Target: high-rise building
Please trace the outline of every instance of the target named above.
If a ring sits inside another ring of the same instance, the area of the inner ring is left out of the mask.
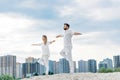
[[[113,69],[113,64],[112,59],[107,58],[103,60],[106,64],[107,62],[107,68],[112,69]]]
[[[65,58],[63,58],[59,60],[59,73],[69,73],[70,72],[69,63]]]
[[[16,77],[16,56],[8,55],[4,56],[1,56],[0,59],[0,75],[5,74],[10,75],[14,77]]]
[[[79,69],[77,67],[76,69],[76,73],[79,73]]]
[[[99,69],[102,68],[109,69],[113,69],[113,66],[112,59],[107,58],[105,59],[99,63]]]
[[[78,72],[76,70],[76,61],[73,61],[74,69],[74,73]]]
[[[22,72],[24,73],[22,73],[25,78],[27,74],[31,74],[32,73],[31,70],[31,63],[23,63],[22,66]]]
[[[49,72],[56,74],[55,73],[55,65],[56,61],[49,60]]]
[[[114,68],[120,68],[120,55],[115,56],[113,57],[114,63]]]
[[[83,60],[79,60],[81,61],[78,61],[78,71],[81,72],[88,72],[88,62]]]
[[[59,61],[55,63],[55,74],[58,74],[59,72]]]
[[[92,59],[91,59],[89,60],[88,61],[88,71],[94,73],[98,72],[97,71],[97,64],[96,60]]]
[[[45,73],[45,66],[40,64],[40,73],[38,74],[43,75],[41,74]]]
[[[98,63],[99,69],[103,68],[107,69],[107,63],[105,63],[102,61],[100,61],[99,65]]]
[[[33,63],[37,60],[33,57],[30,57],[26,58],[26,63]]]
[[[29,74],[33,75],[34,73],[43,74],[44,72],[43,73],[44,69],[44,66],[43,66],[36,62],[37,63],[23,63],[22,67],[24,68],[22,68],[23,70],[22,69],[24,77],[26,77],[27,74]]]
[[[22,64],[20,63],[16,63],[16,78],[22,78]]]
[[[54,72],[52,73],[56,74],[56,64],[57,62],[55,60],[53,66],[54,64],[54,71],[53,69]]]

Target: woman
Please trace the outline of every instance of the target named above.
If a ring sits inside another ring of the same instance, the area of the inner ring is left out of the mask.
[[[48,42],[47,37],[48,36],[44,35],[42,37],[43,43],[39,44],[31,44],[34,46],[41,46],[42,52],[42,57],[43,58],[39,59],[39,62],[45,66],[46,70],[45,74],[46,73],[47,76],[49,72],[49,61],[50,53],[49,48],[49,44],[53,44],[51,43],[55,42],[55,40]]]

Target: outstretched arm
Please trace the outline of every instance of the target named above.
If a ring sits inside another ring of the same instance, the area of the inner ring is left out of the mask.
[[[41,46],[41,44],[32,44],[32,46]]]
[[[63,35],[57,35],[56,38],[64,37],[63,36]]]
[[[51,43],[50,44],[54,43],[56,41],[54,40],[49,42]]]
[[[82,35],[82,33],[76,32],[74,32],[73,35]]]

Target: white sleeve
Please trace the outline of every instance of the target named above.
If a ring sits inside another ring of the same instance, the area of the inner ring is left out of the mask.
[[[49,42],[48,40],[47,45],[50,45],[50,41]]]
[[[62,37],[65,37],[63,36],[65,35],[61,34]]]
[[[44,43],[39,44],[42,46]]]
[[[74,35],[74,33],[71,29],[70,31],[70,34],[73,35]]]

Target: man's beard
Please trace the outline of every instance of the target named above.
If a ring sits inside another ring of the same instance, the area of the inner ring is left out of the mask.
[[[64,28],[64,30],[67,30],[67,28]]]

